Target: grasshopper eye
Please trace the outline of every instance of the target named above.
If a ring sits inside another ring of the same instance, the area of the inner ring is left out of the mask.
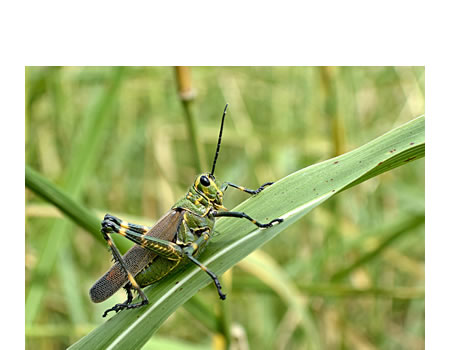
[[[200,181],[200,183],[204,186],[209,186],[210,184],[210,183],[209,179],[205,176],[201,176]]]

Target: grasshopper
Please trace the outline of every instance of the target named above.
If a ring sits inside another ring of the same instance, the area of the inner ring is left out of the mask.
[[[112,253],[115,264],[90,288],[90,297],[93,302],[98,303],[104,301],[123,287],[127,294],[127,300],[112,307],[104,312],[103,317],[112,311],[118,312],[125,309],[134,309],[148,304],[148,299],[142,290],[143,287],[150,285],[162,279],[177,267],[189,263],[193,263],[208,274],[214,283],[220,298],[224,300],[226,296],[222,291],[220,283],[216,275],[195,258],[204,250],[212,235],[216,217],[230,217],[247,219],[260,228],[267,228],[276,223],[281,223],[284,219],[278,218],[264,224],[259,222],[242,212],[227,211],[223,204],[223,194],[228,187],[232,187],[252,195],[256,195],[273,182],[265,183],[256,190],[252,190],[227,182],[223,183],[220,187],[214,176],[215,167],[219,152],[228,103],[223,112],[216,152],[211,172],[199,175],[185,196],[174,204],[172,208],[152,227],[129,223],[106,213],[103,222],[101,231]],[[127,238],[136,244],[125,254],[121,255],[111,238],[111,234],[118,234]],[[132,303],[132,290],[136,290],[141,298],[141,302]]]

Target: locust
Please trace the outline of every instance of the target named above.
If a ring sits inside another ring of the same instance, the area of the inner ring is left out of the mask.
[[[94,283],[89,292],[91,300],[96,303],[105,301],[123,287],[127,294],[127,300],[108,309],[104,312],[103,317],[113,311],[118,312],[122,310],[139,308],[149,303],[148,299],[142,289],[164,278],[176,268],[189,263],[195,264],[202,270],[207,273],[214,283],[220,299],[225,300],[226,296],[223,292],[218,277],[196,258],[204,251],[212,236],[216,218],[221,217],[247,219],[259,228],[267,228],[284,221],[279,217],[267,223],[261,223],[243,212],[228,211],[223,205],[223,195],[228,186],[252,195],[256,195],[274,182],[268,182],[253,190],[224,181],[220,186],[214,175],[215,168],[219,153],[228,103],[223,112],[217,145],[211,172],[198,175],[185,196],[175,203],[169,211],[151,227],[130,223],[109,214],[105,215],[101,225],[101,232],[111,251],[115,263],[107,272]],[[136,244],[122,256],[111,238],[114,233],[125,237]],[[141,301],[133,303],[133,290],[140,295]]]

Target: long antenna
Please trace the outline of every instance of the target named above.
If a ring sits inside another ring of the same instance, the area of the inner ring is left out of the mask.
[[[221,124],[218,141],[216,151],[215,157],[213,163],[212,170],[210,174],[213,175],[214,173],[215,167],[219,152],[220,148],[221,141],[224,124],[225,117],[228,105],[229,104],[226,104],[223,114]]]

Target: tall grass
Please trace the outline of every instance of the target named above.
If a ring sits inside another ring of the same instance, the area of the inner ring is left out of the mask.
[[[111,212],[132,221],[152,222],[162,215],[186,190],[193,180],[198,162],[192,152],[182,104],[178,96],[174,70],[170,68],[49,68],[29,67],[26,76],[26,162],[88,207],[99,213]],[[424,209],[424,161],[418,161],[384,174],[336,196],[261,248],[264,253],[300,291],[327,348],[374,348],[419,349],[424,347],[424,231],[421,219]],[[297,68],[293,67],[203,68],[192,69],[192,79],[197,95],[191,106],[208,164],[212,161],[221,113],[226,102],[230,103],[216,175],[221,179],[255,188],[262,183],[283,177],[299,169],[355,148],[424,112],[424,69],[420,67],[394,67]],[[126,298],[122,293],[100,305],[90,303],[87,292],[90,286],[110,265],[110,255],[105,245],[58,215],[53,208],[27,190],[26,235],[26,294],[41,302],[27,304],[27,344],[33,348],[57,349],[69,345],[100,323],[103,309]],[[250,261],[233,269],[228,317],[231,321],[231,337],[254,348],[277,348],[296,349],[309,342],[294,312],[273,288],[262,282]],[[176,339],[175,344],[218,345],[218,327],[214,320],[217,299],[213,287],[208,287],[166,321],[157,333],[157,339]],[[232,208],[247,196],[230,190],[226,197],[226,206]],[[194,312],[205,305],[212,314],[208,322]]]

